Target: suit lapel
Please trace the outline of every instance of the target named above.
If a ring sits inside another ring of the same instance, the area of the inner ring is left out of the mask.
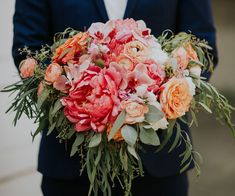
[[[101,16],[103,20],[103,22],[105,22],[109,20],[108,15],[106,10],[105,5],[103,0],[92,0],[94,1]]]
[[[139,0],[128,0],[127,5],[124,16],[124,20],[126,18],[130,18],[131,16],[131,14],[134,10],[137,4],[137,1]]]

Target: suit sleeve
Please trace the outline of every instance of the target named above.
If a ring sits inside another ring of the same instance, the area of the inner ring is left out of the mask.
[[[179,0],[178,15],[178,19],[177,30],[178,32],[183,31],[187,32],[190,31],[195,35],[200,38],[202,39],[206,39],[211,47],[213,47],[212,53],[214,57],[214,66],[216,66],[218,62],[218,59],[216,43],[216,31],[214,25],[211,8],[211,1],[209,0]],[[202,75],[208,79],[209,79],[211,74],[207,72],[206,72]]]
[[[40,49],[42,45],[50,43],[50,19],[49,14],[50,12],[47,0],[16,0],[15,7],[15,12],[13,18],[14,31],[13,38],[13,42],[12,53],[14,61],[17,68],[21,60],[25,58],[25,56],[19,54],[18,49],[27,46],[32,50],[36,50]]]

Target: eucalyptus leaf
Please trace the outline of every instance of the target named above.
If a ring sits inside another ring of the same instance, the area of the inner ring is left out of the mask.
[[[53,117],[63,106],[61,103],[60,99],[59,98],[55,103],[52,111],[51,114]]]
[[[160,145],[160,140],[155,130],[151,129],[145,129],[142,127],[140,127],[140,135],[139,135],[141,142],[143,142],[145,144],[156,146]]]
[[[168,130],[167,128],[166,132],[164,132],[164,138],[156,152],[158,152],[162,150],[166,145],[168,143],[172,136],[174,127],[176,122],[176,120],[169,120]]]
[[[132,126],[126,125],[122,127],[121,132],[122,135],[127,144],[132,145],[130,146],[134,146],[137,140],[137,131]]]
[[[47,131],[47,136],[50,135],[55,128],[56,124],[56,122],[54,122],[49,128],[48,133]]]
[[[180,173],[182,173],[186,171],[190,165],[193,160],[191,157],[190,160],[186,163],[188,164],[186,164],[180,169]]]
[[[169,153],[173,151],[179,142],[180,141],[181,131],[182,131],[180,126],[179,123],[176,123],[176,136],[172,145],[168,152],[169,152]]]
[[[33,134],[31,132],[33,142],[35,138],[41,131],[44,131],[42,130],[46,127],[47,123],[45,122],[47,122],[45,118],[42,118],[39,123],[39,125],[37,129]]]
[[[75,134],[75,130],[71,128],[68,133],[67,135],[68,139],[72,139],[70,138]]]
[[[113,125],[113,126],[109,134],[108,138],[109,142],[115,135],[120,128],[121,128],[125,121],[125,118],[126,114],[124,109],[118,116],[116,120]]]
[[[83,134],[81,133],[77,133],[76,136],[76,138],[72,146],[72,147],[71,151],[70,156],[74,156],[74,155],[77,151],[78,150],[78,146],[82,144],[84,140],[85,139]]]
[[[211,109],[205,104],[201,102],[198,102],[198,104],[200,104],[208,113],[212,113]]]
[[[193,120],[193,121],[198,128],[198,122],[195,112],[192,110],[190,110],[191,116]]]
[[[153,124],[157,122],[163,118],[164,116],[163,112],[156,107],[152,105],[147,106],[149,107],[149,109],[148,113],[145,114],[145,118],[148,123]]]
[[[98,151],[95,161],[95,163],[96,167],[99,163],[101,159],[101,153],[102,153],[100,148],[99,147]]]
[[[101,142],[102,138],[102,134],[101,133],[98,133],[94,134],[94,135],[91,139],[89,143],[89,148],[92,148],[98,146]]]
[[[43,103],[45,102],[49,95],[50,94],[50,90],[46,88],[44,88],[40,95],[39,95],[37,103],[38,108],[40,109]]]
[[[134,147],[129,145],[127,147],[128,152],[138,160],[139,160],[139,158],[136,152]]]

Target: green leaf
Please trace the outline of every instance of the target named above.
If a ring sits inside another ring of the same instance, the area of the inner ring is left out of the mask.
[[[50,93],[50,90],[46,88],[43,89],[45,90],[43,90],[38,98],[37,105],[39,109],[40,109],[42,105],[46,100],[48,97]]]
[[[164,133],[163,131],[164,135],[165,133],[164,138],[161,144],[157,150],[156,152],[158,152],[162,150],[166,145],[169,141],[170,140],[173,133],[174,125],[175,127],[176,120],[169,120],[169,123],[168,128]]]
[[[89,148],[92,148],[98,146],[101,142],[102,138],[102,134],[100,133],[96,133],[91,139],[89,143]]]
[[[180,153],[180,157],[184,157],[183,158],[181,162],[181,166],[182,165],[191,157],[192,157],[192,149],[188,148],[187,148],[185,152],[181,154]]]
[[[71,128],[68,133],[67,135],[68,139],[72,139],[70,138],[76,133],[74,129]]]
[[[122,127],[121,132],[122,135],[127,144],[132,145],[130,146],[134,146],[137,140],[137,131],[135,130],[136,129],[128,125],[126,125]]]
[[[145,129],[142,127],[140,127],[140,136],[139,136],[141,141],[145,144],[156,146],[160,145],[160,140],[155,130],[151,129]]]
[[[56,124],[56,122],[54,122],[50,127],[47,133],[47,136],[50,135],[55,128]]]
[[[115,122],[114,123],[110,133],[108,137],[109,142],[114,136],[120,128],[121,128],[125,121],[125,118],[126,114],[124,109],[118,116]]]
[[[120,160],[124,169],[124,171],[127,171],[128,169],[128,158],[127,154],[125,150],[123,150],[123,146],[122,146],[119,153]]]
[[[52,111],[51,114],[53,117],[63,106],[61,103],[60,99],[59,98],[55,103]]]
[[[23,94],[16,98],[18,99],[22,99],[29,95],[30,94],[36,91],[37,89],[38,88],[35,88],[31,89],[27,91]]]
[[[190,159],[186,165],[180,169],[180,173],[182,173],[187,170],[187,169],[190,165],[193,159],[191,157]]]
[[[198,102],[198,104],[200,104],[208,113],[212,113],[211,109],[205,104],[201,102]]]
[[[43,131],[43,130],[46,126],[47,122],[46,124],[47,121],[46,118],[42,118],[44,119],[41,119],[39,125],[37,129],[33,134],[31,132],[32,137],[32,141],[34,141],[35,137],[42,131]]]
[[[95,160],[95,165],[97,166],[98,165],[100,160],[101,160],[101,153],[102,155],[101,150],[102,149],[98,148],[98,153]]]
[[[61,125],[62,127],[62,124],[66,118],[63,112],[61,112],[56,121],[57,121],[56,126],[58,129]]]
[[[156,107],[152,105],[147,106],[149,107],[149,110],[147,114],[145,114],[145,118],[148,123],[153,124],[162,119],[164,116],[163,112]]]
[[[169,153],[173,151],[177,145],[179,143],[180,139],[181,128],[179,124],[177,122],[176,136],[174,141],[171,147],[168,152],[169,152]]]
[[[70,155],[71,157],[77,152],[78,148],[78,146],[82,144],[84,140],[84,134],[80,133],[77,133],[76,136],[76,138],[72,146],[71,152]]]
[[[128,152],[138,160],[139,160],[139,158],[136,152],[134,147],[129,145],[127,147]]]
[[[190,111],[193,121],[198,128],[198,122],[195,112],[192,110],[190,110]]]

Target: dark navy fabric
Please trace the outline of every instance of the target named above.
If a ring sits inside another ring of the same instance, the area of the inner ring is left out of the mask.
[[[20,61],[25,57],[19,55],[18,49],[26,45],[33,50],[38,49],[45,44],[51,44],[55,33],[60,32],[69,27],[79,30],[87,29],[92,22],[106,22],[108,18],[104,5],[103,0],[16,0],[14,19],[14,29],[13,56],[17,67]],[[215,30],[213,23],[210,4],[210,0],[128,0],[127,8],[125,14],[125,18],[141,19],[145,21],[148,27],[152,29],[152,33],[157,36],[161,34],[164,29],[169,29],[176,33],[183,31],[190,31],[201,38],[205,38],[214,49],[213,53],[215,56],[215,64],[217,61],[217,57],[215,35]],[[79,157],[69,158],[70,145],[69,143],[66,152],[64,144],[60,144],[53,134],[46,136],[45,131],[42,136],[39,154],[38,170],[46,176],[61,179],[79,179]],[[143,162],[145,170],[151,175],[155,177],[161,177],[174,175],[179,173],[181,159],[178,157],[185,148],[183,144],[168,154],[168,150],[175,136],[174,133],[170,142],[160,153],[155,153],[155,148],[150,146],[144,146],[145,152],[140,152]],[[189,133],[189,129],[186,125],[182,125],[182,128]],[[205,76],[209,77],[208,72]]]
[[[132,188],[131,192],[133,196],[144,196],[142,195],[151,196],[188,196],[188,182],[187,173],[182,174],[163,178],[155,178],[147,174],[143,177],[138,177],[133,181]],[[76,180],[66,180],[56,179],[45,176],[43,176],[41,187],[42,192],[44,196],[64,196],[73,195],[86,196],[89,189],[89,183],[87,179],[82,177]],[[120,185],[119,187],[117,181],[114,188],[112,186],[112,196],[123,196],[124,192]],[[101,190],[98,195],[103,195]]]

